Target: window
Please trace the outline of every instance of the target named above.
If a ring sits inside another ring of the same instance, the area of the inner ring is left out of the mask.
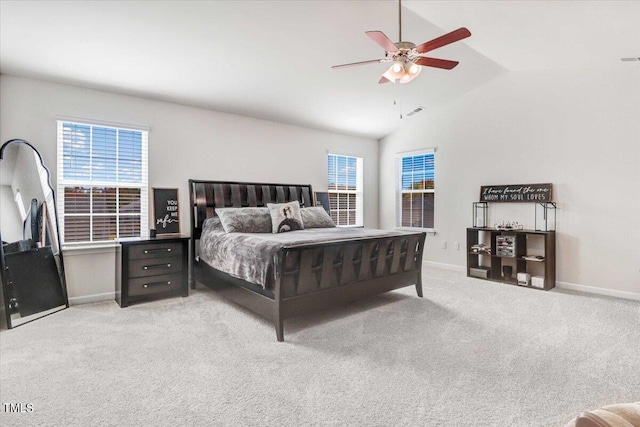
[[[404,227],[434,229],[435,176],[435,150],[431,149],[418,152],[398,155],[397,160],[398,165],[397,218],[397,226]]]
[[[148,186],[147,149],[148,131],[93,124],[58,121],[58,211],[62,220],[59,228],[63,243],[105,242],[124,237],[141,237],[148,228]]]
[[[331,217],[338,226],[363,226],[363,159],[358,157],[328,154],[328,188]]]

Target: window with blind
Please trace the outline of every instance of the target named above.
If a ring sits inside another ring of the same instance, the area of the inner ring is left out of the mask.
[[[119,238],[144,236],[148,227],[148,172],[147,157],[148,131],[96,124],[79,123],[58,120],[58,211],[62,220],[60,224],[60,232],[63,243],[107,242]]]
[[[330,207],[330,214],[335,223],[339,226],[363,226],[363,158],[343,155],[328,154],[328,188]]]
[[[430,229],[434,229],[435,183],[435,153],[433,149],[398,155],[397,159],[398,171],[397,212],[397,226],[404,227]]]

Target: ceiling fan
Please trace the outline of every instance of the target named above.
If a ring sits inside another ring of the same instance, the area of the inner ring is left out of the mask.
[[[432,40],[416,46],[413,42],[402,41],[402,29],[401,0],[398,0],[399,12],[399,41],[395,44],[381,31],[368,31],[364,33],[378,44],[385,49],[385,58],[337,65],[330,67],[336,69],[369,64],[394,62],[390,68],[384,73],[379,81],[380,84],[390,82],[409,83],[420,74],[423,66],[439,68],[449,70],[457,66],[459,62],[450,60],[421,56],[426,53],[468,37],[472,34],[467,28],[463,27]]]

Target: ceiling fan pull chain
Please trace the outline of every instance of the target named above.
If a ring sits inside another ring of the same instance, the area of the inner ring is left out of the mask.
[[[397,94],[398,96],[397,91],[398,93],[396,82],[394,79],[393,83],[393,87],[394,95],[393,102],[394,108],[397,104]]]
[[[399,104],[400,118],[402,121],[403,117],[402,110],[403,112],[402,103],[402,87],[399,87],[398,92],[399,90]]]

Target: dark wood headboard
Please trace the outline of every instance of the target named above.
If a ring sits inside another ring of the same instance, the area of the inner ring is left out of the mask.
[[[298,200],[303,208],[313,206],[313,194],[311,185],[256,183],[217,181],[207,181],[190,179],[189,183],[191,218],[191,238],[195,240],[200,238],[202,230],[202,224],[206,218],[214,216],[216,207],[263,207],[270,203],[283,203]]]

